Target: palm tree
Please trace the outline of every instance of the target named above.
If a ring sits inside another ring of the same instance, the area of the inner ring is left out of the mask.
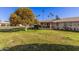
[[[45,9],[43,9],[41,10],[42,14],[36,15],[36,19],[37,18],[41,16],[43,21],[44,19],[45,21]],[[54,16],[52,12],[49,12],[47,16],[48,18],[49,19]]]
[[[54,16],[52,12],[49,12],[48,16],[48,20],[49,19]]]
[[[60,20],[60,18],[57,14],[55,17],[57,18],[54,19],[59,20]]]
[[[46,10],[42,9],[42,16],[44,21],[44,18],[45,14],[44,16],[45,11]]]

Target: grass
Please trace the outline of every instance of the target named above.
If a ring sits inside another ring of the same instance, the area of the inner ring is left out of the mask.
[[[45,43],[50,44],[57,44],[66,45],[79,46],[79,32],[74,32],[64,31],[50,30],[27,30],[29,31],[25,31],[13,32],[0,32],[0,49],[2,49],[8,47],[12,47],[18,45],[31,44],[37,44],[35,43],[43,44],[47,44]]]

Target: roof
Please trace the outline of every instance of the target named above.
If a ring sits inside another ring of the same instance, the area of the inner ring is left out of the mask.
[[[60,20],[56,20],[52,22],[79,22],[79,17],[73,17],[69,18],[64,18]]]
[[[79,17],[71,17],[69,18],[63,18],[59,20],[55,20],[53,19],[54,20],[50,20],[40,21],[41,22],[79,22]]]
[[[50,20],[44,20],[39,22],[52,22],[53,20],[54,19]]]

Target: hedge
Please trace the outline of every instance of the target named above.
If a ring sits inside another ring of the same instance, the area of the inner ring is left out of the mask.
[[[21,31],[25,31],[25,27],[0,27],[0,32],[12,32]]]

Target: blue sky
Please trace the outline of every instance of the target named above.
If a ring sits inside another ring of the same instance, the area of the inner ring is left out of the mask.
[[[44,20],[51,19],[55,18],[55,14],[56,15],[57,15],[61,18],[74,17],[79,17],[79,7],[30,7],[35,15],[41,15],[38,17],[36,17],[40,20]],[[9,20],[10,15],[15,12],[18,8],[19,7],[0,7],[0,20],[4,21]],[[48,18],[48,16],[50,12],[54,15],[54,16],[51,16]],[[44,10],[44,13],[42,13],[42,10]]]

